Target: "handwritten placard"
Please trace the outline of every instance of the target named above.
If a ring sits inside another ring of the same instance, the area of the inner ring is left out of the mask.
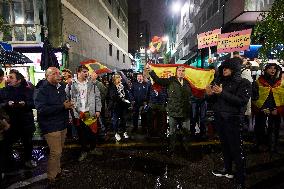
[[[213,46],[217,46],[218,40],[218,35],[221,34],[221,29],[217,29],[203,33],[197,35],[198,43],[198,49],[200,49]]]
[[[249,49],[249,48],[251,41],[251,35],[252,29],[248,29],[246,30],[239,31],[228,33],[220,34],[219,37],[217,48],[217,53],[231,52],[238,51],[243,51]]]

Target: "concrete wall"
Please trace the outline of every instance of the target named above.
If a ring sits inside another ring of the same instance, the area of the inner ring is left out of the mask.
[[[75,0],[61,0],[63,24],[62,23],[63,39],[63,43],[70,43],[69,56],[69,69],[74,70],[79,64],[79,62],[88,59],[95,59],[105,65],[112,69],[116,69],[131,68],[131,61],[128,55],[128,28],[127,17],[125,19],[125,14],[127,16],[127,12],[121,8],[120,13],[120,18],[118,18],[117,8],[120,1],[112,0],[112,5],[106,0],[96,0],[90,1],[84,0],[84,2]],[[77,40],[76,42],[69,39],[69,35],[75,36]],[[112,56],[109,55],[109,44],[112,44]],[[108,15],[111,19],[111,29],[109,29],[108,20]],[[126,7],[125,2],[121,0],[121,7]],[[119,50],[119,60],[117,60],[117,50]],[[117,37],[117,28],[119,28],[119,37]],[[123,54],[125,54],[125,63],[123,63]],[[123,22],[125,23],[123,27]]]

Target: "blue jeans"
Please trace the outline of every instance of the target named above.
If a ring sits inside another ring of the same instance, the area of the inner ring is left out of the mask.
[[[206,101],[201,101],[203,102],[192,102],[192,111],[190,127],[190,131],[192,135],[194,135],[196,131],[195,129],[196,123],[199,125],[200,130],[200,134],[202,135],[206,134],[206,127],[205,123],[206,119],[207,103]]]

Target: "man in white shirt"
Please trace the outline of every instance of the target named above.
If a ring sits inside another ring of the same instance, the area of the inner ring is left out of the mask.
[[[100,116],[101,108],[102,107],[100,94],[99,89],[95,86],[91,80],[88,80],[89,72],[88,68],[84,65],[82,65],[77,68],[77,74],[78,78],[74,78],[72,82],[70,93],[71,100],[74,101],[75,105],[74,112],[74,116],[77,120],[78,124],[77,128],[79,139],[81,146],[81,154],[78,160],[80,161],[84,160],[87,156],[89,152],[92,154],[101,155],[101,152],[96,149],[97,133],[91,127],[91,125],[88,125],[85,121],[86,119],[91,118],[91,120],[94,120]],[[88,144],[90,146],[88,149]]]

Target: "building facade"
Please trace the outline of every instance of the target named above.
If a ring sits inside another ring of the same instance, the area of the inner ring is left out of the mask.
[[[78,65],[80,61],[88,59],[94,59],[113,70],[127,69],[131,67],[131,60],[128,53],[128,5],[126,0],[101,0],[85,1],[85,3],[75,0],[61,0],[61,9],[62,23],[61,27],[62,35],[62,42],[64,46],[67,42],[69,46],[69,66],[71,69]],[[52,34],[55,40],[57,38],[56,31]],[[59,21],[53,19],[53,23]],[[52,28],[52,22],[48,23]]]
[[[176,25],[176,40],[175,42],[176,50],[173,55],[177,62],[191,64],[193,63],[198,65],[198,67],[203,67],[207,60],[208,49],[197,50],[197,34],[209,31],[215,29],[221,28],[222,33],[231,32],[251,28],[254,26],[260,13],[265,11],[269,11],[274,1],[275,0],[213,0],[209,1],[205,0],[186,0],[183,4],[180,13],[179,21]],[[216,52],[216,48],[212,47],[212,53]]]
[[[47,37],[54,48],[68,47],[68,53],[64,54],[64,51],[60,56],[61,66],[67,67],[74,71],[81,61],[89,59],[94,59],[113,70],[117,70],[131,68],[131,57],[128,52],[128,5],[127,0],[96,0],[90,1],[62,0],[14,0],[8,1],[0,0],[0,14],[3,18],[6,24],[10,26],[10,32],[4,34],[1,40],[5,41],[11,44],[14,50],[24,53],[39,53],[39,55],[32,54],[34,60],[38,66],[40,59],[40,54],[45,35]],[[28,65],[23,65],[26,69],[30,69]],[[37,69],[36,72],[43,72]]]

